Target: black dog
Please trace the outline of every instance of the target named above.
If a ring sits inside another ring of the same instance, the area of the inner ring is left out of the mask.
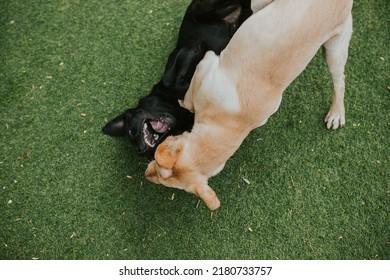
[[[103,133],[112,136],[120,136],[128,134],[135,143],[139,154],[145,154],[152,158],[156,148],[167,136],[191,129],[194,121],[194,115],[179,105],[178,99],[183,99],[189,86],[197,65],[208,50],[213,50],[217,55],[224,49],[235,32],[245,19],[251,15],[250,0],[193,0],[186,10],[180,29],[176,47],[169,56],[162,78],[152,89],[150,94],[140,99],[136,108],[129,109],[106,124],[102,129]]]

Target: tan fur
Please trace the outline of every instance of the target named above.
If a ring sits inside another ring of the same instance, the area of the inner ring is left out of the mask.
[[[337,129],[345,124],[344,107],[344,68],[348,54],[348,45],[352,30],[352,20],[351,16],[352,0],[285,0],[263,1],[257,0],[258,6],[262,6],[261,2],[271,3],[248,19],[235,34],[227,47],[218,58],[213,52],[208,52],[197,68],[189,89],[182,105],[195,113],[195,124],[193,130],[180,136],[170,137],[165,140],[156,151],[155,160],[150,163],[145,173],[147,179],[166,186],[182,189],[199,196],[212,211],[221,205],[215,193],[208,185],[208,179],[221,171],[225,163],[239,147],[251,130],[264,124],[267,120],[279,107],[283,92],[287,87],[304,69],[322,44],[326,52],[326,60],[331,73],[334,87],[334,99],[329,112],[325,119],[328,128]]]
[[[256,12],[262,9],[269,4],[275,0],[252,0],[251,3],[251,8],[253,12]]]

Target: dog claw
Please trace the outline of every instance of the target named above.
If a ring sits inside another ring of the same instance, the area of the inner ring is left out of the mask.
[[[329,112],[325,119],[325,122],[328,129],[332,129],[334,130],[345,126],[345,118],[343,114],[337,114],[330,112]]]

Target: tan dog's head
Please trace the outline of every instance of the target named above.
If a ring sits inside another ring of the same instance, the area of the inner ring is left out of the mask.
[[[186,149],[186,144],[183,138],[184,136],[170,136],[159,145],[155,153],[155,161],[150,162],[145,172],[146,179],[157,184],[162,184],[168,187],[182,189],[188,192],[199,196],[211,210],[216,210],[221,205],[215,193],[207,184],[207,177],[197,172],[197,167]]]

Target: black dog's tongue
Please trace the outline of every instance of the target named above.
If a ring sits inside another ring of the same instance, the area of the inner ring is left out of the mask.
[[[163,133],[167,131],[169,127],[167,123],[157,120],[154,120],[150,121],[150,123],[151,127],[152,125],[153,130],[154,130],[159,133]]]

